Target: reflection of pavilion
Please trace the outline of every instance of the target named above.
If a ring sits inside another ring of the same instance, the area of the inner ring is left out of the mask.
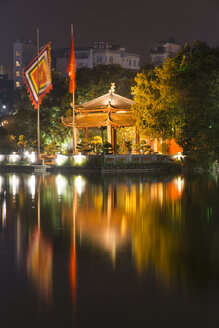
[[[72,220],[72,210],[73,212],[73,218],[75,218],[75,227],[78,237],[80,236],[80,240],[87,239],[91,241],[93,245],[95,245],[99,247],[110,254],[114,262],[116,256],[116,252],[129,242],[130,238],[130,233],[127,227],[126,217],[122,211],[116,206],[116,186],[112,185],[108,185],[106,192],[106,195],[101,188],[97,188],[96,192],[92,192],[87,184],[82,195],[77,190],[76,178],[74,186],[73,208],[69,207],[63,207],[62,214],[62,221],[71,224]]]
[[[126,228],[126,220],[125,216],[116,206],[116,191],[113,185],[108,185],[107,191],[107,195],[105,201],[101,196],[101,199],[94,199],[95,207],[89,206],[81,206],[78,212],[78,229],[82,235],[87,236],[96,244],[101,247],[105,250],[111,253],[112,259],[115,259],[116,255],[116,251],[128,242],[129,238],[128,232]],[[88,204],[89,190],[88,188],[85,196],[87,199],[86,203]]]
[[[116,133],[118,128],[125,127],[133,127],[135,124],[135,120],[132,114],[131,106],[134,104],[134,101],[116,94],[114,92],[114,88],[109,89],[109,93],[102,96],[93,100],[80,105],[75,106],[76,117],[75,118],[75,142],[77,146],[78,140],[78,129],[85,129],[85,136],[88,140],[88,128],[100,128],[102,127],[107,129],[107,141],[112,144],[115,152],[116,152],[116,138],[117,140]],[[72,117],[66,118],[62,118],[63,123],[67,126],[72,126]],[[139,143],[139,137],[136,133],[136,142]]]

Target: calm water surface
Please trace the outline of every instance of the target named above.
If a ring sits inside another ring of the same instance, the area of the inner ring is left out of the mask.
[[[91,174],[87,176],[71,175],[36,175],[0,174],[0,192],[6,190],[6,197],[0,199],[0,327],[161,327],[219,327],[219,188],[218,177],[205,175],[185,176],[111,175],[103,176]]]

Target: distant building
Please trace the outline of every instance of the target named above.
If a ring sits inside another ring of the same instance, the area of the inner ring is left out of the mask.
[[[0,75],[7,75],[9,80],[12,80],[13,78],[12,68],[10,66],[6,65],[0,65]]]
[[[9,78],[8,74],[0,74],[0,94],[4,92],[4,91],[11,90],[12,90],[14,85],[13,80],[9,79]]]
[[[118,45],[111,45],[109,42],[100,42],[95,42],[93,47],[83,47],[75,48],[75,54],[77,65],[77,69],[84,67],[92,68],[97,65],[102,64],[106,65],[113,64],[117,64],[126,69],[133,70],[139,70],[140,66],[140,55],[126,52],[126,49],[121,47]],[[53,68],[64,76],[68,75],[67,74],[66,69],[68,61],[70,51],[69,47],[60,49],[53,50],[52,55]]]
[[[153,43],[150,48],[150,63],[154,65],[154,66],[158,66],[164,63],[165,60],[169,57],[169,58],[173,58],[179,51],[182,47],[182,45],[176,42],[174,38],[170,38],[167,42],[163,42]]]
[[[36,45],[34,45],[32,41],[29,41],[25,43],[23,43],[18,40],[14,43],[13,52],[13,69],[14,89],[18,89],[22,88],[23,84],[23,70],[30,62],[36,54],[37,53],[37,49]]]

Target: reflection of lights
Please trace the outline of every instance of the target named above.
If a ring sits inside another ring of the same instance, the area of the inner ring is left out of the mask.
[[[75,180],[75,181],[74,183],[78,194],[82,194],[83,190],[84,192],[85,187],[85,183],[84,178],[83,180],[81,176],[78,176]]]
[[[36,179],[34,175],[32,175],[28,180],[28,184],[30,192],[32,196],[33,199],[35,197],[35,195]]]
[[[18,191],[19,182],[19,178],[17,176],[13,175],[12,178],[11,185],[12,183],[12,193],[14,197]]]
[[[183,189],[184,185],[184,180],[180,177],[178,177],[175,181],[176,184],[178,189],[178,192],[181,193]]]
[[[85,156],[81,155],[76,155],[75,157],[74,155],[74,160],[76,163],[77,164],[81,165],[80,164],[87,158]]]
[[[40,296],[46,301],[51,301],[52,297],[52,280],[53,274],[52,276],[53,264],[53,248],[51,243],[43,237],[41,230],[36,229],[33,236],[30,241],[28,249],[27,258],[27,274],[34,286],[38,291]]]
[[[63,194],[66,189],[67,184],[67,180],[64,176],[58,175],[56,178],[57,192],[59,196]]]
[[[14,151],[13,154],[9,156],[10,160],[14,163],[18,161],[19,159],[19,155],[17,155]]]
[[[6,225],[6,199],[4,199],[4,201],[2,205],[2,227],[3,229]]]
[[[68,157],[64,155],[61,154],[57,154],[57,156],[56,161],[57,165],[61,165],[66,161]]]
[[[122,217],[121,228],[121,233],[123,237],[126,233],[127,228],[126,217],[124,216]]]
[[[2,191],[3,179],[1,175],[0,178],[0,193]]]

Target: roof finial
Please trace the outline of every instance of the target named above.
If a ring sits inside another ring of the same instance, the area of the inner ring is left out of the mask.
[[[111,92],[111,94],[115,92],[115,83],[111,83],[111,87],[109,91],[110,94]]]

